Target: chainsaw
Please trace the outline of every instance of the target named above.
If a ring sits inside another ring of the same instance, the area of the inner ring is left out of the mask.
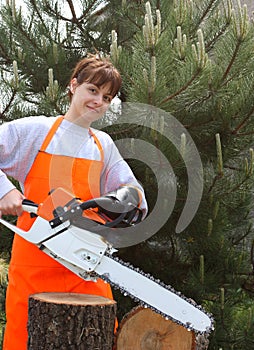
[[[192,300],[187,298],[171,287],[125,262],[114,255],[117,251],[116,247],[120,247],[125,227],[134,226],[137,230],[143,214],[138,207],[137,191],[128,186],[123,186],[118,190],[101,197],[82,202],[81,200],[61,188],[52,191],[43,203],[38,204],[25,198],[22,203],[23,210],[35,219],[31,227],[27,232],[0,218],[0,223],[31,243],[35,244],[39,249],[83,279],[95,281],[100,278],[111,284],[115,289],[119,289],[125,296],[129,296],[146,308],[150,308],[164,317],[173,321],[198,334],[208,335],[214,328],[213,317],[204,310]],[[120,226],[122,233],[118,231]]]

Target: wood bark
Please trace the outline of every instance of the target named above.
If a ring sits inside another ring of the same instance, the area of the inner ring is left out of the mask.
[[[135,308],[125,316],[121,322],[115,339],[114,350],[182,350],[192,350],[196,349],[195,338],[195,333],[188,330],[182,326],[167,319],[149,309],[141,307]]]
[[[32,295],[29,299],[28,324],[28,350],[55,350],[59,349],[64,350],[112,350],[114,335],[114,329],[116,317],[116,302],[110,299],[93,295],[70,293],[40,293]]]

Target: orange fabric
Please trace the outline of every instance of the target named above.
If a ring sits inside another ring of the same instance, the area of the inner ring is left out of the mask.
[[[57,188],[57,189],[51,192],[44,202],[40,203],[37,210],[37,214],[41,217],[49,221],[54,219],[54,215],[53,212],[55,208],[65,206],[70,202],[76,205],[82,203],[82,201],[78,198],[74,197],[73,194],[60,187]],[[99,215],[97,207],[92,209],[88,209],[83,211],[83,217],[85,217],[98,222],[105,224],[105,219],[100,215]],[[67,206],[68,209],[70,209],[70,206]]]
[[[23,239],[19,235],[15,235],[13,244],[11,261],[9,271],[9,281],[6,299],[6,309],[7,321],[4,339],[3,350],[27,350],[27,335],[28,301],[29,295],[38,292],[73,292],[100,295],[105,297],[112,298],[112,292],[110,286],[100,279],[96,282],[84,281],[38,249],[37,247]],[[100,151],[101,155],[100,161],[52,155],[45,152],[46,148],[63,118],[62,117],[57,119],[48,134],[41,149],[38,154],[25,182],[25,197],[38,203],[43,202],[51,190],[58,187],[62,187],[71,192],[77,197],[81,198],[83,201],[100,195],[100,175],[102,167],[103,151],[98,139],[93,135]],[[31,226],[33,221],[26,212],[19,219],[17,225],[27,231]]]
[[[53,213],[54,209],[60,206],[66,206],[66,204],[74,200],[73,194],[60,187],[50,193],[50,195],[46,198],[44,202],[39,204],[37,211],[37,214],[41,217],[49,221],[53,219],[54,217]],[[76,199],[75,200],[75,204],[81,203],[81,201]]]

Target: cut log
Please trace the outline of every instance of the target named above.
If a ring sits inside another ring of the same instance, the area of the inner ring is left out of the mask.
[[[121,322],[115,339],[114,350],[170,350],[168,349],[177,350],[195,350],[195,332],[190,331],[178,324],[166,319],[148,308],[136,307],[125,316]]]
[[[29,300],[28,323],[28,350],[54,350],[58,349],[65,350],[93,350],[97,349],[104,350],[112,350],[114,335],[114,330],[116,315],[116,302],[112,300],[100,296],[71,293],[38,293],[30,296]]]

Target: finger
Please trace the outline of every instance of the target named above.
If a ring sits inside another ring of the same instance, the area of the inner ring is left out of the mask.
[[[16,214],[18,217],[22,215],[23,211],[22,206],[20,206],[16,208]]]

